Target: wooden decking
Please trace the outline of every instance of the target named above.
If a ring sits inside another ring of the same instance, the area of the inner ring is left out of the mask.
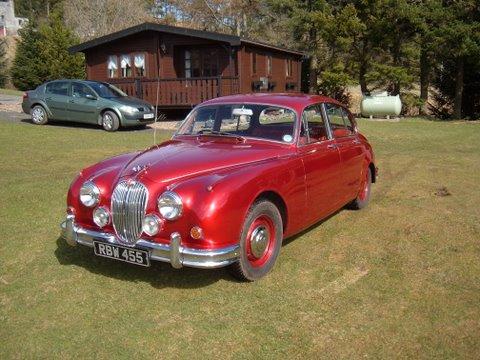
[[[240,92],[239,80],[238,77],[202,77],[200,78],[182,78],[160,79],[124,79],[118,80],[110,79],[110,83],[116,86],[126,93],[131,96],[140,98],[160,107],[171,108],[186,108],[191,107],[209,99],[221,96],[236,94]]]

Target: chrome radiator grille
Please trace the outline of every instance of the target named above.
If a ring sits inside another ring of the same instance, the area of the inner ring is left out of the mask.
[[[147,188],[142,183],[134,181],[121,181],[116,187],[113,192],[111,200],[112,221],[115,231],[121,242],[130,245],[135,244],[142,232],[142,223],[145,216],[148,194]]]

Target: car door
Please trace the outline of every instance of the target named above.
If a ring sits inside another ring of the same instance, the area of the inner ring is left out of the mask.
[[[69,120],[68,114],[66,110],[66,107],[70,98],[70,81],[55,81],[46,84],[45,91],[45,102],[51,114],[52,119],[59,120]]]
[[[67,107],[67,111],[71,120],[73,121],[96,124],[98,123],[98,97],[90,87],[80,82],[73,81],[71,87],[71,95]]]
[[[299,140],[298,150],[304,164],[307,196],[307,207],[309,210],[306,215],[309,223],[313,223],[328,215],[338,209],[341,199],[341,182],[339,179],[342,174],[342,166],[340,154],[337,148],[335,141],[332,137],[323,113],[320,104],[316,104],[305,108],[302,117],[302,128]]]
[[[364,160],[364,152],[362,143],[359,141],[356,129],[346,110],[339,105],[325,102],[324,107],[329,122],[333,137],[339,150],[342,162],[342,176],[341,181],[344,197],[344,203],[348,202],[356,197],[359,189],[363,162]]]

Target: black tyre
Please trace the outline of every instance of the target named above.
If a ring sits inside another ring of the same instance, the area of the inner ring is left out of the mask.
[[[103,129],[107,131],[112,132],[117,131],[120,126],[120,122],[118,116],[112,111],[105,111],[102,116],[102,125]]]
[[[229,267],[231,274],[238,279],[244,281],[253,281],[261,278],[271,271],[279,254],[281,248],[283,236],[283,227],[281,215],[277,207],[269,201],[265,200],[260,200],[253,204],[246,217],[240,236],[240,256],[238,261]]]
[[[48,115],[44,107],[40,105],[36,105],[31,108],[30,114],[31,112],[32,122],[37,125],[43,125],[47,123],[48,121]]]
[[[367,168],[362,181],[360,190],[357,196],[348,206],[350,209],[357,210],[361,209],[367,206],[369,202],[370,198],[372,180],[372,176],[370,168]]]

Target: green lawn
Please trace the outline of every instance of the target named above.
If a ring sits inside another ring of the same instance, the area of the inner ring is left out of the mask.
[[[0,88],[0,94],[13,95],[23,96],[23,92],[21,91],[10,89],[8,89]]]
[[[380,173],[369,207],[359,212],[344,210],[300,236],[286,241],[274,271],[266,278],[255,283],[237,283],[223,270],[210,271],[190,269],[174,270],[167,264],[157,264],[150,268],[140,268],[92,256],[92,249],[71,248],[58,238],[59,224],[64,216],[67,187],[78,171],[87,165],[112,155],[149,146],[153,141],[153,133],[146,131],[124,131],[111,134],[95,129],[38,126],[0,122],[0,353],[0,358],[224,358],[478,358],[480,346],[480,123],[449,123],[409,120],[396,123],[360,121],[360,128],[369,137],[376,151]]]

